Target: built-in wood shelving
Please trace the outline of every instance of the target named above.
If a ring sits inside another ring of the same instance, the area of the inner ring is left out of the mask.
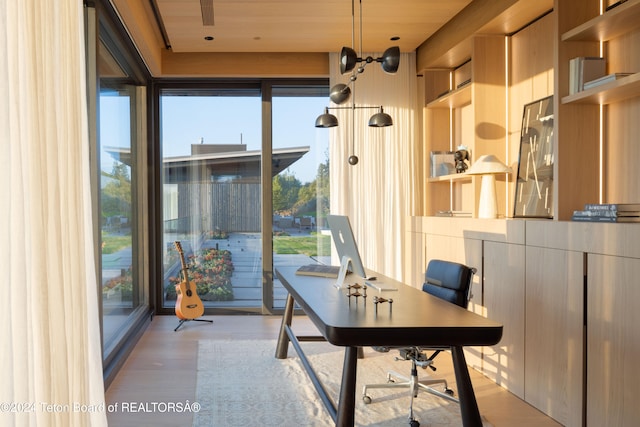
[[[428,103],[426,108],[458,108],[471,103],[472,95],[471,87],[472,83],[469,83],[458,89],[449,92]]]
[[[620,36],[637,27],[640,20],[640,0],[628,0],[628,1],[564,33],[561,37],[561,41],[606,41]]]
[[[451,174],[428,178],[429,183],[430,182],[434,182],[457,181],[464,181],[466,180],[471,181],[473,175],[469,175],[464,173],[459,173],[461,174]]]
[[[562,104],[574,103],[595,104],[607,104],[624,100],[640,96],[640,73],[636,73],[617,80],[570,95],[563,97]]]

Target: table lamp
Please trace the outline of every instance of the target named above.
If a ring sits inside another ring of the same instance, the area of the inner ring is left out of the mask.
[[[494,155],[483,155],[475,161],[473,165],[464,173],[469,174],[482,176],[478,215],[478,218],[497,218],[497,205],[495,179],[495,174],[510,173],[511,169],[503,163]]]

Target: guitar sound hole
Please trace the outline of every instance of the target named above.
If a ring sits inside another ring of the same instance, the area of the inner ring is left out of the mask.
[[[192,296],[192,292],[190,289],[186,291],[186,293],[187,297],[191,297]]]

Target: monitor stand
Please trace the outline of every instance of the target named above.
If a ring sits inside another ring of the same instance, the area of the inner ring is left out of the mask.
[[[343,288],[344,282],[347,274],[351,266],[351,269],[353,264],[351,258],[345,255],[341,258],[341,263],[337,279],[336,278],[335,288]]]

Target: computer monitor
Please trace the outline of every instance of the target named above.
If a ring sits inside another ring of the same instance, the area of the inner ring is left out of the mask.
[[[327,222],[331,232],[334,244],[341,262],[346,256],[350,261],[351,266],[350,271],[355,274],[363,278],[367,278],[363,264],[357,247],[351,226],[347,216],[337,215],[327,215]]]

